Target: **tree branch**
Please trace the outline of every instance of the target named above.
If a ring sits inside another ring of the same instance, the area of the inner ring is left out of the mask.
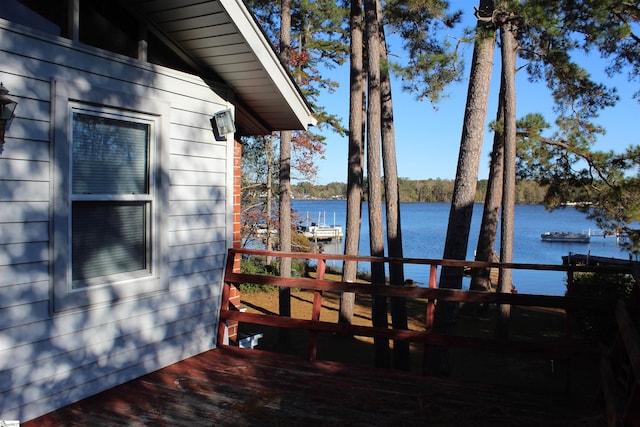
[[[545,144],[562,148],[585,160],[589,166],[591,173],[592,169],[596,174],[608,187],[612,188],[613,184],[608,179],[601,169],[596,165],[590,152],[585,150],[579,150],[569,144],[563,140],[556,140],[540,136],[538,136],[539,141]],[[518,132],[518,136],[530,137],[529,132]]]

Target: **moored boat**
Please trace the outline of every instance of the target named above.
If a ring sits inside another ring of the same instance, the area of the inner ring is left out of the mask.
[[[590,233],[563,232],[548,232],[541,234],[542,241],[549,242],[579,243],[590,243]]]
[[[343,237],[343,231],[341,226],[335,225],[335,213],[334,216],[334,226],[328,225],[325,222],[320,223],[320,213],[318,216],[318,223],[313,222],[309,223],[309,217],[307,212],[307,225],[303,225],[299,227],[299,232],[309,239],[313,241],[336,240],[341,240]]]
[[[342,227],[334,225],[335,226],[331,226],[323,224],[318,225],[314,223],[310,225],[301,227],[301,231],[304,236],[311,240],[317,241],[320,240],[326,240],[343,239],[343,234]]]
[[[257,224],[255,228],[255,234],[260,237],[264,239],[266,238],[267,234],[269,234],[273,236],[277,236],[278,232],[278,230],[272,225],[268,228],[266,224]]]

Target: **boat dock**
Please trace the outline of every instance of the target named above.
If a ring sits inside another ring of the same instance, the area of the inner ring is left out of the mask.
[[[341,240],[343,237],[343,231],[341,226],[336,225],[336,216],[334,212],[334,225],[332,226],[326,224],[326,212],[324,215],[324,221],[321,222],[321,213],[318,214],[318,222],[310,222],[308,211],[307,216],[306,225],[298,226],[299,230],[298,231],[313,242],[335,240]]]
[[[594,256],[589,253],[585,254],[570,253],[566,256],[562,256],[563,265],[573,265],[596,266],[632,266],[638,268],[640,267],[640,262],[632,259],[630,254],[630,259],[614,258],[610,257]]]

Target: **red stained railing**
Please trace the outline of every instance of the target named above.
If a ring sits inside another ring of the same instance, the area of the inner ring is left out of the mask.
[[[317,332],[324,332],[423,343],[424,349],[423,371],[427,372],[427,348],[433,345],[473,348],[496,352],[524,353],[541,357],[569,359],[577,355],[593,355],[596,351],[591,347],[577,343],[572,338],[573,333],[571,323],[567,322],[566,339],[561,343],[554,343],[481,338],[434,334],[433,330],[435,305],[439,301],[545,307],[566,309],[575,308],[588,308],[600,310],[611,310],[615,301],[608,301],[560,296],[532,295],[524,294],[468,291],[437,288],[437,269],[446,266],[475,269],[482,268],[542,270],[568,272],[569,287],[574,271],[587,271],[617,273],[630,271],[627,267],[597,267],[526,264],[507,264],[484,262],[406,258],[393,258],[350,256],[329,254],[289,253],[244,249],[229,249],[225,274],[218,335],[218,345],[223,346],[225,321],[232,320],[246,323],[284,328],[309,330],[310,334],[308,356],[310,360],[315,360],[317,352]],[[401,330],[321,321],[322,291],[349,292],[373,296],[396,297],[426,300],[426,313],[424,331]],[[228,308],[229,286],[238,286],[242,283],[246,283],[312,290],[314,295],[310,320],[243,312]],[[360,284],[325,279],[327,260],[414,264],[423,265],[429,269],[429,287],[387,286],[383,284]],[[242,255],[315,260],[317,265],[315,278],[302,277],[292,278],[238,273],[233,271],[234,260]]]

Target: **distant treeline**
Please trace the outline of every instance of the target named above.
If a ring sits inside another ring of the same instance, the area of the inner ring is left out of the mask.
[[[454,181],[439,179],[414,180],[399,178],[399,191],[401,202],[451,202],[453,193]],[[347,183],[334,182],[324,185],[316,185],[309,182],[302,182],[293,186],[293,193],[295,198],[341,199],[346,197]],[[516,196],[516,204],[542,204],[547,189],[534,181],[519,181],[517,185]],[[480,180],[477,185],[475,202],[484,202],[487,185],[487,180]]]

